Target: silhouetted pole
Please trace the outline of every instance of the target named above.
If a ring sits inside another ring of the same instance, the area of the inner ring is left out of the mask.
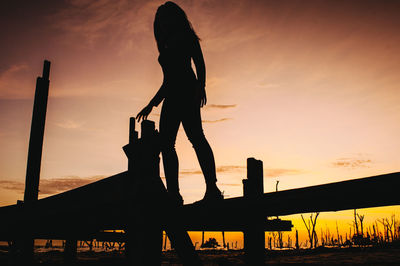
[[[42,151],[47,105],[49,86],[50,61],[44,60],[43,74],[42,77],[38,77],[37,79],[34,102],[32,118],[30,137],[26,173],[26,177],[24,199],[25,204],[38,200],[39,185]]]
[[[38,200],[39,185],[42,151],[44,133],[46,113],[48,96],[49,84],[50,62],[46,60],[44,62],[42,77],[37,78],[34,101],[32,117],[30,137],[27,162],[25,187],[24,198],[24,204],[27,205],[32,203]],[[31,229],[28,223],[25,228],[21,228],[21,230],[25,230],[24,234],[26,238],[21,241],[21,248],[25,262],[29,262],[33,260],[34,248],[34,238],[33,240]]]
[[[244,231],[244,247],[246,260],[249,265],[260,265],[264,264],[265,248],[265,235],[263,225],[265,218],[262,214],[262,212],[251,212],[248,218],[248,222]],[[249,203],[261,199],[263,195],[263,164],[261,160],[257,160],[253,158],[247,158],[247,179],[243,179],[243,187],[244,197]]]

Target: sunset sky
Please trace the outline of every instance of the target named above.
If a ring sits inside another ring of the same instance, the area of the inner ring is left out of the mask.
[[[274,191],[277,179],[281,190],[399,171],[400,159],[400,33],[400,1],[342,1],[188,0],[176,1],[186,12],[200,38],[206,64],[208,105],[202,109],[204,131],[216,157],[218,184],[227,197],[242,196],[242,180],[246,174],[246,157],[264,160],[265,192]],[[45,197],[127,170],[127,160],[121,148],[128,142],[129,117],[134,116],[145,106],[161,85],[162,73],[157,60],[158,53],[154,39],[152,25],[156,8],[165,1],[63,0],[12,1],[6,0],[0,2],[0,54],[0,206],[15,204],[23,195],[35,80],[41,74],[44,59],[51,60],[50,87],[41,173],[40,197]],[[178,135],[177,150],[180,162],[180,177],[181,191],[186,203],[201,199],[205,190],[205,184],[193,149],[181,128]],[[148,118],[158,123],[160,111],[158,106]],[[386,208],[386,215],[400,211],[398,207]]]

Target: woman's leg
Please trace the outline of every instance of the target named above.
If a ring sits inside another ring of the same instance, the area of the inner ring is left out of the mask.
[[[191,142],[194,148],[201,168],[206,182],[207,188],[207,192],[216,191],[220,193],[216,185],[217,180],[216,175],[215,159],[214,158],[213,152],[204,134],[202,127],[201,117],[200,110],[200,106],[193,106],[184,109],[187,109],[183,117],[182,122],[185,132],[188,138]]]
[[[169,193],[179,195],[179,189],[178,176],[179,166],[177,154],[175,148],[175,144],[176,138],[180,123],[179,114],[177,111],[175,106],[171,103],[164,101],[161,112],[160,121],[160,126],[161,150],[165,175],[166,179],[167,187]]]

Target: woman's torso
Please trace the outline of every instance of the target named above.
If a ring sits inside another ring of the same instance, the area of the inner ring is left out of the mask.
[[[164,76],[164,84],[166,91],[166,98],[189,97],[194,94],[197,80],[193,70],[191,66],[192,50],[193,45],[192,40],[183,36],[173,36],[166,44],[166,46],[160,53],[158,60],[162,68]]]

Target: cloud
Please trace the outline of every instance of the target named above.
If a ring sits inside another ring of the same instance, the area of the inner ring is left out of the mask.
[[[67,120],[62,122],[56,123],[55,124],[55,125],[61,128],[68,129],[76,129],[82,127],[83,123],[79,123],[72,120]]]
[[[100,42],[106,43],[118,48],[117,50],[122,54],[135,48],[139,40],[140,34],[152,31],[152,22],[155,11],[160,3],[155,1],[101,0],[93,1],[69,0],[66,7],[60,11],[50,16],[49,20],[54,21],[53,25],[55,28],[63,31],[62,39],[66,34],[74,38],[66,38],[68,40],[80,40],[82,46],[92,46],[96,45]]]
[[[222,122],[233,119],[231,118],[221,118],[223,119],[211,120],[202,120],[203,123],[215,123]]]
[[[264,176],[267,177],[276,177],[288,175],[295,175],[304,173],[304,171],[299,169],[293,169],[275,168],[265,168],[264,171]]]
[[[39,189],[41,194],[53,194],[58,193],[79,187],[93,182],[102,179],[106,177],[106,176],[101,175],[97,175],[97,176],[88,177],[84,178],[75,176],[59,178],[49,179],[43,179],[40,181],[40,185]]]
[[[14,181],[8,180],[0,180],[0,188],[4,189],[11,190],[18,192],[23,193],[25,186],[23,182]]]
[[[97,175],[90,177],[82,177],[74,176],[58,178],[42,179],[40,180],[39,191],[39,195],[50,195],[59,193],[79,187],[107,177],[102,175]],[[20,193],[24,193],[25,183],[20,181],[4,180],[0,180],[0,188],[14,191]]]
[[[241,188],[242,184],[240,183],[241,184],[237,183],[219,183],[219,185],[224,186],[234,186],[235,187],[240,186]]]
[[[304,173],[304,171],[299,169],[295,169],[275,168],[264,168],[264,177],[274,177],[290,175],[295,175]],[[216,167],[216,172],[219,173],[242,173],[246,172],[247,167],[246,166],[234,165],[227,165],[223,166],[220,166]],[[202,170],[193,170],[189,169],[187,170],[183,170],[179,172],[182,174],[191,175],[195,175],[202,174]]]
[[[245,171],[243,170],[247,168],[244,166],[226,165],[228,166],[218,166],[216,169],[217,173],[221,173],[238,172],[243,171]]]
[[[23,63],[24,64],[17,64],[9,66],[6,70],[0,73],[0,99],[23,99],[31,97],[34,91],[34,87],[35,85],[29,76],[29,68],[27,64]]]
[[[212,108],[221,109],[234,108],[238,105],[234,104],[226,105],[218,104],[209,104],[204,107],[206,108]]]
[[[335,167],[348,168],[358,168],[369,167],[372,162],[372,160],[370,159],[352,158],[340,158],[331,164]]]
[[[220,166],[216,167],[216,172],[219,173],[238,172],[243,171],[247,168],[244,166],[240,166],[229,165],[225,166]],[[181,170],[180,173],[180,174],[189,175],[197,175],[202,174],[202,171],[200,170],[196,170],[189,169],[185,170]]]
[[[202,174],[202,171],[200,170],[182,170],[178,173],[185,175],[197,175]]]
[[[258,83],[257,86],[257,87],[262,88],[277,88],[282,86],[282,84],[274,83],[270,83],[267,81],[262,81]]]
[[[214,52],[224,52],[230,49],[237,49],[238,45],[249,43],[256,43],[262,37],[268,34],[268,27],[260,31],[260,17],[268,17],[265,8],[261,9],[259,5],[248,2],[250,1],[234,0],[227,0],[223,1],[193,1],[193,3],[187,10],[189,16],[196,26],[196,30],[198,30],[200,37],[204,39],[204,46],[207,51]],[[233,23],[233,21],[240,21],[240,23]],[[227,12],[227,6],[229,6],[229,12]]]

